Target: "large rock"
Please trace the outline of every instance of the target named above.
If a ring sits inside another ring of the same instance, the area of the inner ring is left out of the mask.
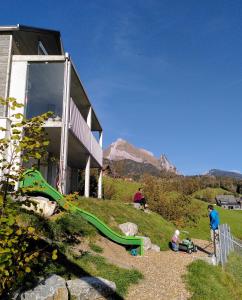
[[[76,279],[67,281],[67,286],[70,294],[70,298],[73,300],[91,300],[95,299],[106,298],[116,292],[116,286],[114,282],[112,282],[100,277],[91,277],[87,276],[79,279]]]
[[[23,300],[68,300],[68,291],[67,289],[65,280],[61,277],[57,275],[52,275],[52,276],[41,282],[38,286],[31,290],[25,292],[20,295],[20,299]]]
[[[123,233],[127,236],[135,236],[137,234],[138,230],[138,226],[136,224],[129,222],[125,222],[127,223],[120,224],[119,227]]]
[[[134,208],[139,209],[143,208],[142,207],[140,203],[136,203],[134,202],[133,204]]]
[[[144,242],[144,250],[146,251],[152,248],[152,244],[150,238],[149,237],[139,236],[139,237],[143,238]]]
[[[30,202],[30,206],[24,205],[22,205],[22,207],[28,210],[33,211],[45,217],[50,217],[54,213],[57,206],[57,203],[53,201],[51,201],[47,198],[40,196],[36,196],[38,197],[31,197],[27,199],[35,204],[31,203]]]
[[[156,252],[160,252],[160,247],[158,245],[152,244],[151,249],[152,250]]]

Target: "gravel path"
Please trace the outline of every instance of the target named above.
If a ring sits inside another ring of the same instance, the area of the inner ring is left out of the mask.
[[[187,265],[199,258],[207,257],[206,253],[199,251],[197,253],[189,254],[182,252],[163,251],[158,253],[151,251],[147,251],[143,257],[138,256],[134,257],[131,256],[121,247],[104,238],[102,238],[99,243],[104,250],[103,256],[104,256],[111,262],[125,268],[135,268],[141,271],[145,278],[136,285],[132,285],[126,298],[126,300],[134,300],[132,299],[147,300],[151,299],[154,300],[184,300],[189,298],[190,294],[186,289],[185,284],[182,278],[186,271]],[[195,243],[201,247],[207,246],[210,242],[199,240],[195,240]]]

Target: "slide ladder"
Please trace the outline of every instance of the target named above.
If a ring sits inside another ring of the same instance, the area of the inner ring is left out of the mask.
[[[76,213],[82,216],[86,220],[98,229],[100,232],[111,240],[119,244],[133,248],[137,248],[138,255],[144,255],[143,238],[139,237],[135,237],[123,236],[115,232],[98,218],[94,215],[90,213],[83,210],[72,203],[65,200],[62,194],[58,192],[55,188],[48,184],[39,171],[30,169],[24,173],[23,179],[20,183],[20,188],[30,188],[31,193],[42,194],[52,198],[54,200],[63,208],[68,211]]]

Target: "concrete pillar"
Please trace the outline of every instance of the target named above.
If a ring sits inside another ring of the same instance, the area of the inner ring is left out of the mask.
[[[101,199],[102,199],[102,174],[103,176],[102,172],[103,173],[102,169],[99,170],[98,185],[98,198]]]
[[[60,161],[60,182],[59,189],[61,193],[66,194],[67,192],[67,174],[68,176],[67,169],[68,145],[69,125],[69,121],[70,99],[70,91],[71,69],[71,63],[67,57],[65,69],[64,90],[63,103],[63,108],[62,123],[63,121],[61,136],[61,140]]]
[[[99,134],[99,144],[102,149],[103,143],[103,131],[100,131]]]
[[[92,125],[92,107],[90,107],[88,112],[87,119],[87,124],[90,129],[91,129]]]
[[[88,155],[87,162],[86,161],[85,176],[85,188],[84,195],[85,197],[89,197],[90,195],[90,167],[91,159],[90,155]]]

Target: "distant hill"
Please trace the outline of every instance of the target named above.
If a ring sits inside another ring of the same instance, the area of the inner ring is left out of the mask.
[[[164,154],[157,158],[150,152],[144,149],[137,148],[126,141],[121,139],[119,139],[111,144],[104,152],[104,164],[107,165],[108,164],[117,173],[122,176],[128,176],[141,175],[147,173],[155,176],[159,176],[162,171],[168,172],[169,173],[178,174],[176,167],[171,163]]]
[[[229,171],[222,170],[216,169],[211,169],[206,175],[214,176],[219,177],[226,177],[242,180],[242,174],[240,173]]]

